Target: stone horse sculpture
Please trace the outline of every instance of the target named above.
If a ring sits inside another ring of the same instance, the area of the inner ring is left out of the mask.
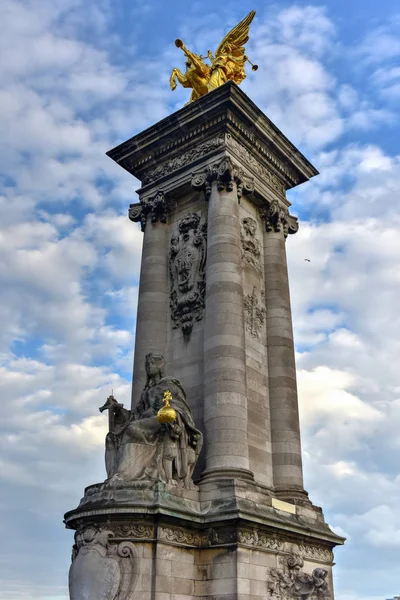
[[[142,480],[160,480],[166,483],[190,489],[195,487],[192,481],[193,471],[202,446],[203,435],[195,426],[190,409],[186,401],[186,395],[180,381],[174,378],[164,376],[165,365],[163,355],[149,352],[146,356],[146,365],[147,381],[139,401],[133,411],[128,411],[111,396],[99,411],[109,410],[110,430],[106,437],[106,467],[109,485]],[[165,392],[171,392],[171,407],[176,411],[176,420],[172,423],[161,423],[157,417],[158,411],[162,408]]]

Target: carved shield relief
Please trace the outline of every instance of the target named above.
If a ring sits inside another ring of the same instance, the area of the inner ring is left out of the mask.
[[[172,236],[170,244],[170,259],[171,291],[170,300],[171,316],[174,328],[181,328],[185,337],[189,336],[192,330],[194,322],[202,319],[204,306],[205,286],[206,238],[206,225],[200,225],[200,216],[196,213],[190,213],[179,221],[177,233]]]
[[[114,534],[110,531],[94,526],[90,526],[82,531],[76,533],[72,561],[69,574],[69,591],[71,600],[129,600],[135,586],[137,576],[136,553],[133,543],[128,542],[121,542],[117,544],[113,544],[108,541]]]

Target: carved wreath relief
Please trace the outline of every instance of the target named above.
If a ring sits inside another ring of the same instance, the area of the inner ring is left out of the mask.
[[[85,600],[89,599],[104,600],[128,600],[132,597],[132,593],[136,583],[138,572],[136,561],[136,551],[134,545],[130,542],[111,543],[111,539],[114,535],[112,531],[95,526],[90,526],[75,533],[75,544],[73,548],[72,561],[69,574],[69,588],[71,600]]]
[[[251,217],[244,217],[241,222],[241,232],[242,254],[242,258],[244,263],[254,268],[258,274],[261,274],[261,270],[260,255],[261,257],[260,243],[256,236],[257,224],[256,220]]]
[[[269,600],[290,600],[298,598],[302,600],[322,600],[330,597],[330,593],[326,578],[328,571],[322,568],[317,568],[313,570],[312,574],[308,574],[301,571],[304,565],[304,561],[301,556],[294,554],[285,557],[281,557],[282,570],[273,568],[269,570],[269,575],[267,583],[268,593]]]
[[[260,295],[260,301],[256,292],[256,288],[253,288],[252,294],[247,294],[244,299],[245,322],[247,331],[255,338],[259,337],[266,317],[265,300],[265,295],[263,290]]]
[[[170,257],[169,262],[171,278],[171,290],[170,301],[171,315],[174,329],[181,328],[185,337],[189,336],[192,330],[194,322],[202,319],[205,302],[205,274],[206,252],[206,224],[200,225],[200,215],[196,213],[189,213],[179,221],[178,232],[172,236],[170,244]]]

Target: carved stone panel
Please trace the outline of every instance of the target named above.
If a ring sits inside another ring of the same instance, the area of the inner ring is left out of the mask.
[[[86,600],[90,599],[103,600],[129,600],[132,596],[139,571],[137,563],[137,557],[134,545],[130,542],[126,541],[118,543],[112,543],[111,539],[113,535],[112,531],[95,526],[89,526],[82,530],[76,532],[71,565],[69,575],[70,600]]]
[[[266,317],[265,300],[265,295],[263,291],[258,295],[254,287],[252,294],[247,294],[244,299],[244,306],[246,330],[255,338],[259,338]]]
[[[310,575],[302,571],[304,565],[304,561],[300,555],[294,554],[280,557],[281,569],[272,568],[268,570],[268,577],[267,581],[268,597],[271,600],[290,600],[298,598],[302,600],[323,600],[330,597],[330,592],[326,579],[328,571],[322,568],[315,568]]]
[[[252,267],[260,276],[261,273],[261,265],[260,258],[261,254],[260,243],[256,236],[257,226],[256,220],[251,217],[244,217],[241,222],[241,232],[242,254],[243,263],[248,266]]]
[[[181,328],[185,337],[190,336],[194,322],[202,320],[205,303],[205,275],[206,253],[206,224],[201,225],[199,213],[189,213],[179,221],[178,232],[172,236],[170,244],[170,256],[169,261],[171,280],[171,289],[170,300],[171,316],[174,328]]]

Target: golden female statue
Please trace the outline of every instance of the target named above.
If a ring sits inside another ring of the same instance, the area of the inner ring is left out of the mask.
[[[202,56],[190,52],[181,40],[177,39],[174,44],[183,50],[187,59],[186,64],[187,69],[184,74],[178,69],[173,69],[170,79],[170,86],[173,91],[177,87],[176,78],[183,87],[192,88],[190,103],[208,92],[222,85],[230,79],[239,85],[246,76],[244,69],[245,61],[250,62],[245,54],[244,44],[249,40],[249,27],[255,15],[255,11],[251,11],[246,17],[227,34],[220,44],[214,56],[208,51],[207,56],[212,65],[204,64]],[[257,65],[252,65],[252,70],[257,70]]]

